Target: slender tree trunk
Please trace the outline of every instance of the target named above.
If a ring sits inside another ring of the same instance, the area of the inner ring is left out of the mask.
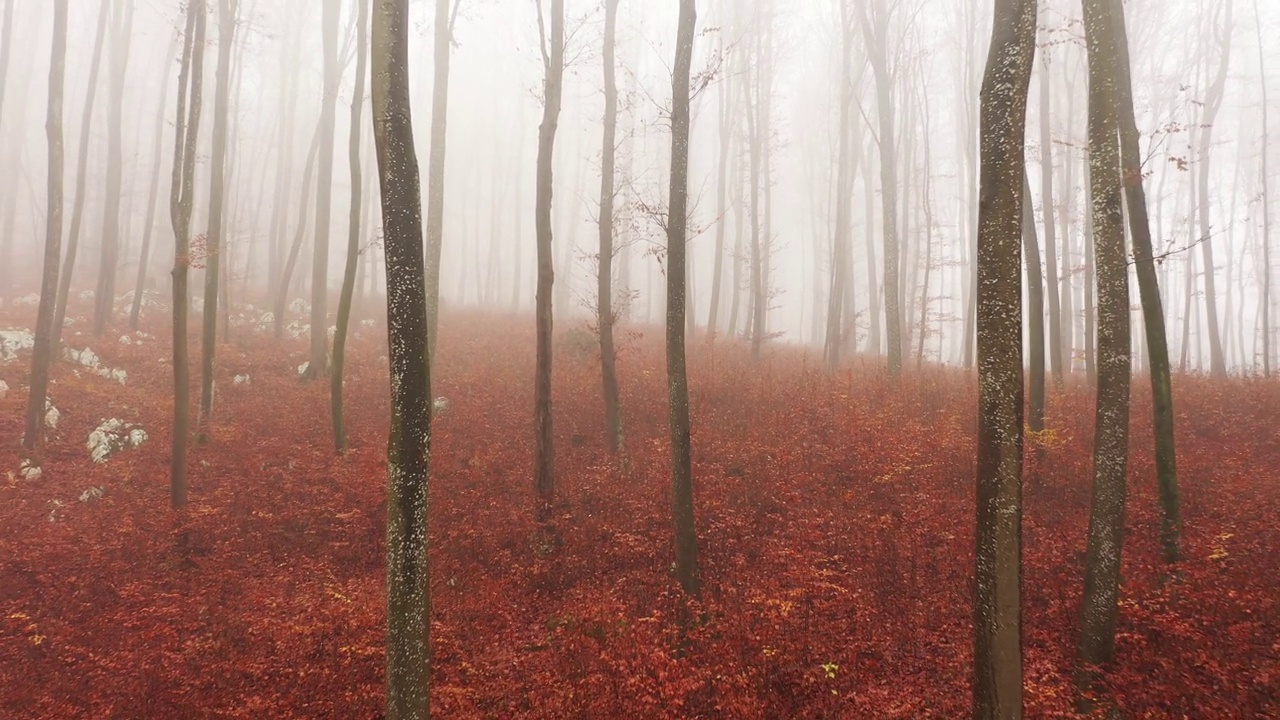
[[[134,331],[138,329],[145,292],[146,281],[150,260],[150,250],[160,181],[162,153],[162,142],[166,125],[165,118],[165,109],[168,99],[168,76],[179,48],[176,44],[171,46],[171,51],[162,68],[163,74],[157,119],[155,139],[152,151],[151,182],[136,279],[130,317],[130,326]]]
[[[1048,342],[1049,368],[1055,382],[1059,387],[1063,383],[1064,363],[1062,341],[1062,325],[1057,264],[1057,242],[1054,212],[1052,136],[1051,129],[1051,115],[1050,68],[1047,57],[1043,57],[1038,85],[1040,124],[1041,175],[1042,213],[1045,242],[1044,252],[1047,288],[1048,313]],[[1042,49],[1041,54],[1047,53],[1047,49]]]
[[[227,170],[227,147],[231,62],[236,20],[236,0],[218,0],[219,39],[215,86],[208,231],[206,238],[206,262],[204,276],[204,300],[202,310],[201,377],[201,392],[198,419],[197,441],[202,444],[207,442],[213,407],[216,342],[223,241],[222,236],[225,217],[225,187],[229,174]]]
[[[977,463],[977,501],[974,677],[973,716],[976,720],[1015,720],[1023,717],[1021,626],[1021,500],[1024,430],[1022,336],[1021,240],[1025,198],[1025,121],[1035,48],[1037,0],[997,0],[990,49],[981,94],[981,169],[978,235],[977,348],[979,383],[979,429]]]
[[[99,273],[95,295],[94,330],[95,337],[104,334],[114,312],[115,285],[120,253],[121,189],[123,170],[122,135],[124,84],[130,54],[133,7],[133,0],[116,0],[115,21],[111,29],[112,55],[110,69],[110,95],[108,101],[108,148],[107,175]]]
[[[832,241],[831,266],[831,281],[827,314],[825,351],[828,368],[834,371],[839,367],[843,342],[843,328],[842,313],[845,304],[846,278],[850,240],[849,228],[852,197],[852,179],[850,171],[850,140],[851,106],[853,101],[852,52],[853,41],[848,1],[839,3],[841,49],[840,98],[838,128],[834,237]]]
[[[281,104],[280,113],[281,119],[277,138],[276,181],[271,224],[271,237],[269,246],[267,296],[268,302],[274,303],[278,293],[278,285],[283,276],[281,269],[287,226],[288,207],[290,203],[293,172],[293,149],[292,134],[295,130],[297,109],[298,83],[293,70],[299,66],[299,44],[292,34],[286,34],[285,41],[287,45],[286,60],[280,64]],[[299,206],[307,206],[305,193],[299,201]],[[278,313],[276,313],[276,327],[282,328]]]
[[[323,0],[321,11],[324,95],[320,115],[320,137],[316,208],[316,230],[312,259],[310,326],[310,358],[305,375],[309,378],[325,377],[328,371],[328,311],[328,264],[334,155],[333,151],[336,121],[336,107],[341,73],[338,43],[340,6],[339,0]]]
[[[280,279],[277,283],[273,310],[274,336],[278,341],[283,335],[285,326],[284,317],[288,302],[288,294],[306,232],[308,221],[308,215],[311,205],[308,201],[310,193],[316,158],[318,154],[321,138],[320,126],[317,126],[305,164],[302,182],[302,190],[298,204],[298,219],[294,237]]]
[[[667,229],[668,259],[666,335],[669,415],[672,451],[672,489],[676,558],[676,575],[685,593],[696,598],[701,590],[695,527],[688,388],[685,351],[685,276],[688,192],[688,167],[690,132],[690,75],[696,18],[695,0],[681,0],[672,86],[673,93],[671,166]]]
[[[903,347],[901,313],[900,264],[897,208],[898,176],[895,130],[895,112],[893,96],[893,82],[888,63],[887,51],[888,13],[883,4],[878,0],[870,11],[864,7],[861,15],[863,34],[869,51],[877,95],[877,123],[879,134],[880,174],[884,247],[883,267],[886,335],[888,343],[888,370],[892,376],[901,372]]]
[[[174,508],[183,508],[187,500],[186,459],[190,421],[188,329],[190,246],[190,232],[194,187],[194,175],[202,100],[203,62],[206,28],[205,0],[189,0],[186,37],[179,82],[174,161],[170,197],[170,215],[175,238],[174,267],[172,273],[174,400],[173,438],[171,452],[171,503]]]
[[[0,36],[0,118],[2,120],[6,86],[8,82],[8,72],[12,50],[13,19],[15,0],[6,0],[3,11],[3,27]]]
[[[101,5],[91,60],[89,77],[80,135],[75,194],[65,258],[58,277],[59,283],[53,326],[53,337],[52,352],[56,354],[60,342],[75,264],[84,209],[88,159],[94,109],[103,48],[110,10],[110,3],[103,1]]]
[[[1260,169],[1262,220],[1262,238],[1261,299],[1260,304],[1263,377],[1270,379],[1272,370],[1271,357],[1271,280],[1272,270],[1270,254],[1270,238],[1271,218],[1270,214],[1268,158],[1269,148],[1269,119],[1265,56],[1263,48],[1262,25],[1258,11],[1258,1],[1254,0],[1255,26],[1258,46],[1259,84],[1261,95],[1261,150]]]
[[[1030,357],[1029,368],[1029,417],[1026,421],[1031,432],[1039,432],[1044,429],[1045,407],[1045,318],[1044,283],[1040,263],[1040,251],[1037,235],[1030,183],[1024,172],[1023,185],[1022,231],[1027,279],[1027,290]]]
[[[426,272],[429,351],[433,359],[437,337],[440,290],[440,265],[443,240],[444,204],[444,188],[450,60],[451,28],[452,24],[449,12],[449,0],[435,0],[434,29],[434,71],[429,159],[428,163],[427,242]]]
[[[714,339],[719,330],[722,280],[723,274],[725,237],[728,218],[727,196],[730,179],[728,175],[730,154],[733,142],[733,120],[734,104],[733,83],[726,79],[717,85],[718,136],[719,150],[717,169],[716,212],[716,231],[712,270],[712,282],[707,327],[708,337]]]
[[[1217,74],[1205,97],[1204,106],[1204,117],[1201,124],[1199,195],[1200,238],[1204,269],[1205,306],[1210,356],[1211,374],[1216,377],[1226,377],[1226,368],[1217,305],[1215,282],[1216,267],[1214,261],[1209,196],[1209,170],[1214,124],[1224,96],[1225,85],[1230,62],[1232,14],[1233,0],[1226,0],[1219,8],[1225,10],[1225,19],[1218,33],[1221,56]]]
[[[550,39],[542,42],[544,69],[544,111],[539,133],[536,186],[537,278],[536,305],[536,333],[537,337],[534,422],[535,444],[534,478],[543,513],[554,496],[554,461],[551,394],[553,325],[552,312],[554,273],[552,246],[552,177],[555,141],[560,111],[564,65],[564,0],[550,0]],[[540,1],[538,6],[540,30],[543,22]]]
[[[1114,101],[1115,69],[1112,61],[1118,57],[1113,36],[1108,33],[1112,0],[1083,0],[1090,82],[1089,107],[1090,184],[1098,291],[1098,370],[1094,449],[1094,476],[1085,573],[1079,657],[1086,669],[1081,678],[1083,691],[1088,686],[1091,669],[1113,661],[1125,507],[1130,382],[1129,291],[1122,205],[1118,127]]]
[[[356,75],[351,107],[349,153],[351,191],[347,253],[337,315],[337,325],[334,340],[331,382],[331,413],[335,447],[338,452],[345,451],[347,444],[343,407],[343,389],[346,343],[349,328],[360,247],[363,184],[362,179],[360,149],[368,50],[369,0],[357,0],[358,7],[356,57]]]
[[[618,0],[606,0],[603,57],[603,69],[605,104],[603,124],[601,182],[599,216],[599,238],[597,280],[597,321],[600,339],[603,394],[609,448],[616,453],[623,444],[613,330],[617,318],[613,306],[612,274],[614,221],[616,135],[618,96],[615,72],[615,50]],[[723,163],[724,153],[722,149],[721,172],[721,187],[723,187]],[[719,242],[723,239],[723,227],[718,232]],[[723,188],[719,200],[723,207]],[[714,320],[714,304],[712,314]]]
[[[53,0],[54,15],[46,124],[48,151],[48,167],[45,245],[40,299],[37,315],[23,446],[28,451],[35,451],[43,446],[51,356],[56,345],[53,329],[55,299],[57,290],[62,233],[64,162],[63,139],[63,104],[67,42],[68,0]],[[6,11],[8,25],[12,23],[10,6]]]
[[[426,299],[420,187],[411,120],[408,75],[408,0],[379,0],[373,17],[372,76],[373,123],[378,161],[386,254],[387,315],[391,380],[391,427],[388,447],[387,606],[387,720],[424,720],[428,719],[431,655],[429,639],[430,595],[427,517],[432,399],[426,316]]]
[[[1166,562],[1176,562],[1180,556],[1181,519],[1176,459],[1171,371],[1162,301],[1156,272],[1139,145],[1139,134],[1135,120],[1127,32],[1123,7],[1120,0],[1107,0],[1109,6],[1098,17],[1099,29],[1107,41],[1099,47],[1115,54],[1105,59],[1115,81],[1107,86],[1114,94],[1111,99],[1118,124],[1124,191],[1144,323],[1152,392],[1156,474],[1161,514],[1160,538]]]

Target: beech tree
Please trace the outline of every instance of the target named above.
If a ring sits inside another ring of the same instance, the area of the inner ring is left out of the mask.
[[[543,118],[540,126],[536,178],[536,202],[535,223],[537,250],[537,285],[535,302],[536,350],[534,428],[535,440],[534,480],[541,504],[546,508],[554,494],[554,460],[551,401],[554,261],[552,251],[552,177],[555,142],[561,104],[564,67],[564,0],[550,0],[549,39],[544,21],[541,0],[536,0],[540,45],[544,70],[543,97]]]
[[[1037,0],[996,0],[992,36],[981,93],[981,144],[977,298],[977,346],[979,395],[975,588],[973,716],[976,720],[1015,719],[1023,717],[1021,626],[1021,499],[1024,438],[1021,253],[1025,168],[1025,120],[1035,47]]]
[[[1083,0],[1089,72],[1089,170],[1098,297],[1097,346],[1097,397],[1095,415],[1093,487],[1081,613],[1079,659],[1086,669],[1082,676],[1082,691],[1088,686],[1089,668],[1101,666],[1113,660],[1118,608],[1121,554],[1123,539],[1129,419],[1130,361],[1129,285],[1121,193],[1119,127],[1114,98],[1116,67],[1109,61],[1118,57],[1110,27],[1111,0]]]
[[[605,410],[607,440],[611,451],[618,452],[623,443],[614,339],[614,328],[617,318],[613,305],[613,287],[612,283],[614,243],[616,137],[618,106],[615,52],[618,7],[620,0],[605,0],[605,13],[603,46],[604,110],[602,138],[601,180],[598,223],[599,239],[597,277],[597,321],[600,343],[603,395]],[[722,224],[718,232],[717,253],[723,238]],[[720,205],[723,205],[723,169],[721,175]],[[714,311],[709,331],[714,333]],[[717,261],[716,273],[718,290],[719,265]],[[724,163],[722,151],[721,168]]]
[[[154,222],[160,184],[163,140],[166,128],[166,115],[169,83],[168,78],[179,48],[178,43],[171,43],[170,53],[162,67],[161,89],[158,103],[156,128],[152,150],[151,180],[140,251],[130,315],[130,328],[136,331],[139,325],[150,261],[151,241],[154,229]]]
[[[1152,236],[1148,214],[1138,130],[1135,117],[1127,32],[1122,0],[1108,0],[1108,11],[1096,15],[1097,30],[1106,40],[1098,45],[1098,52],[1112,53],[1105,58],[1114,81],[1104,86],[1118,123],[1124,202],[1132,244],[1141,303],[1152,392],[1156,474],[1161,514],[1160,538],[1166,562],[1176,562],[1180,556],[1181,513],[1176,458],[1171,370],[1162,300],[1155,265]]]
[[[351,186],[347,254],[337,316],[337,324],[334,338],[330,392],[332,428],[336,450],[340,452],[346,449],[346,432],[343,408],[343,391],[346,345],[352,309],[362,224],[361,210],[363,189],[360,151],[361,135],[368,53],[369,0],[356,0],[358,11],[356,23],[356,76],[350,115],[349,159]]]
[[[85,202],[88,158],[102,52],[112,3],[104,1],[100,7],[96,28],[80,134],[75,191],[65,257],[58,277],[59,281],[53,327],[53,352],[56,353],[59,347],[67,310],[67,304],[77,256]]]
[[[223,242],[222,236],[225,217],[225,187],[227,179],[227,146],[231,61],[235,33],[237,0],[218,0],[219,30],[218,57],[216,66],[208,230],[206,237],[206,249],[202,314],[201,393],[198,420],[198,442],[207,442],[213,407],[216,341]]]
[[[672,462],[672,490],[676,556],[676,574],[684,593],[697,598],[701,590],[694,511],[688,380],[686,369],[685,342],[687,231],[690,124],[690,77],[696,18],[695,0],[681,0],[672,83],[673,101],[671,119],[672,135],[670,185],[667,223],[667,270],[666,353],[668,376],[668,396]]]
[[[371,65],[373,122],[380,184],[386,263],[388,346],[391,379],[391,425],[388,446],[387,559],[387,689],[386,712],[388,720],[425,720],[429,717],[430,647],[430,594],[427,520],[432,401],[426,315],[426,296],[419,172],[414,147],[409,88],[408,0],[378,0],[373,17]]]
[[[114,312],[116,274],[119,262],[121,231],[121,187],[123,174],[122,130],[125,81],[132,44],[130,40],[133,17],[133,0],[114,0],[114,18],[110,29],[112,50],[109,71],[107,176],[102,239],[101,243],[99,273],[95,294],[94,329],[95,337],[104,334]]]
[[[429,350],[434,355],[438,332],[440,265],[443,240],[445,163],[447,134],[448,90],[452,31],[460,0],[454,0],[452,15],[449,10],[449,0],[435,0],[434,65],[430,145],[428,166],[427,241],[426,271]]]
[[[337,96],[341,77],[340,54],[338,43],[338,19],[340,12],[340,0],[322,0],[321,15],[324,93],[319,120],[319,145],[315,237],[312,256],[310,327],[310,355],[305,375],[310,378],[324,377],[328,371],[328,305],[328,264],[333,172],[333,149],[335,132]]]
[[[172,356],[174,376],[174,412],[171,457],[171,503],[174,508],[183,508],[187,501],[186,458],[190,421],[188,328],[190,249],[190,229],[194,192],[194,174],[202,103],[203,65],[206,19],[205,0],[189,0],[183,56],[179,77],[174,156],[170,195],[170,217],[175,239],[174,266],[172,272]]]
[[[46,118],[48,168],[47,191],[47,219],[41,289],[35,332],[23,447],[32,452],[43,444],[51,354],[57,346],[53,326],[62,236],[64,155],[63,150],[63,100],[67,43],[68,0],[54,0],[54,16]]]

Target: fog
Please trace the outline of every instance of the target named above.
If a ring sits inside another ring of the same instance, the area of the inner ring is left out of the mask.
[[[700,7],[691,158],[690,312],[698,328],[709,322],[717,225],[724,225],[724,283],[717,332],[730,333],[733,264],[751,262],[735,244],[749,222],[751,137],[741,89],[768,100],[768,178],[760,178],[760,220],[767,257],[767,331],[774,342],[823,345],[835,203],[841,40],[836,3],[780,0],[767,13],[725,1]],[[1260,358],[1262,69],[1275,67],[1275,51],[1264,44],[1280,17],[1271,3],[1238,3],[1224,32],[1221,3],[1140,1],[1126,3],[1149,202],[1175,357],[1185,344],[1191,367],[1208,368],[1203,318],[1193,317],[1184,335],[1189,259],[1197,304],[1204,298],[1193,187],[1200,164],[1208,164],[1208,223],[1226,360],[1239,371],[1254,367]],[[904,342],[916,354],[923,302],[927,360],[962,363],[975,232],[977,96],[990,20],[977,2],[900,0],[888,4],[884,39],[894,102]],[[531,309],[534,284],[533,193],[542,70],[534,2],[461,0],[456,11],[448,112],[448,141],[441,293],[446,304],[515,311]],[[318,2],[238,2],[231,103],[226,250],[232,304],[264,303],[298,223],[302,173],[322,104],[322,53]],[[619,293],[635,292],[624,314],[632,322],[658,322],[663,309],[661,254],[675,5],[624,2],[619,16],[619,255],[615,266]],[[82,248],[72,284],[88,289],[99,272],[112,57],[128,42],[124,86],[120,291],[132,288],[158,133],[170,131],[181,18],[176,4],[138,0],[126,38],[107,37],[89,132]],[[601,130],[600,3],[571,0],[566,4],[568,69],[554,165],[555,312],[562,322],[593,316]],[[1029,116],[1029,172],[1042,236],[1039,74],[1046,72],[1059,268],[1070,268],[1059,292],[1074,295],[1069,345],[1081,363],[1085,341],[1085,130],[1087,79],[1078,3],[1043,2]],[[36,291],[45,215],[43,124],[51,3],[17,2],[0,137],[4,173],[0,218],[6,260],[0,290],[7,299]],[[851,233],[852,309],[858,349],[884,349],[883,320],[872,315],[867,242],[882,275],[882,213],[875,78],[866,58],[878,50],[854,27]],[[98,5],[72,5],[66,92],[67,207],[71,207]],[[347,112],[353,86],[352,3],[343,3],[340,27],[347,51],[337,115],[329,271],[335,294],[345,254]],[[431,104],[432,16],[427,3],[411,3],[411,83],[419,158],[425,163]],[[206,229],[212,101],[207,101],[197,171],[193,233]],[[726,208],[717,209],[719,102],[732,102]],[[361,292],[380,282],[376,201],[364,235]],[[164,211],[154,214],[156,241],[147,282],[163,286],[170,236]],[[1209,128],[1202,117],[1224,46],[1230,54],[1220,110]],[[291,296],[308,297],[311,240],[307,240]],[[205,86],[213,90],[217,22],[210,18]],[[1213,133],[1207,156],[1189,143],[1201,126]],[[159,141],[161,174],[168,172],[173,142]],[[748,332],[744,299],[736,332]],[[883,313],[883,278],[874,305]]]

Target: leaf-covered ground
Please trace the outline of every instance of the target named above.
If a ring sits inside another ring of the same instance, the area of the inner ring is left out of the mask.
[[[831,376],[801,353],[776,348],[758,368],[733,342],[693,342],[690,356],[699,541],[706,594],[685,633],[671,563],[664,366],[659,336],[631,335],[620,362],[628,462],[618,462],[605,451],[596,356],[585,330],[565,330],[559,337],[555,384],[558,497],[552,536],[535,524],[531,481],[532,321],[456,314],[444,320],[435,393],[450,400],[435,428],[431,490],[433,711],[445,718],[951,718],[966,715],[969,695],[975,384],[959,370],[933,370],[891,383],[871,364]],[[338,457],[329,438],[327,386],[297,379],[307,340],[247,336],[219,349],[217,408],[211,443],[191,451],[191,505],[181,514],[168,509],[171,378],[164,322],[152,322],[143,343],[91,342],[104,365],[128,370],[126,385],[59,363],[50,395],[62,414],[37,481],[17,475],[29,353],[0,369],[10,388],[0,407],[0,598],[0,716],[19,718],[363,718],[379,716],[383,693],[385,443],[388,410],[385,347],[369,327],[354,342],[347,387],[352,450]],[[1119,650],[1109,694],[1128,718],[1280,718],[1280,383],[1180,379],[1175,383],[1187,557],[1171,580],[1159,560],[1146,383],[1136,380]],[[1024,612],[1027,705],[1030,717],[1068,717],[1089,496],[1092,401],[1085,387],[1053,393],[1042,461],[1031,452],[1025,491]],[[87,435],[107,417],[144,427],[150,439],[95,465],[85,446]],[[28,308],[0,325],[29,327]],[[79,500],[93,486],[104,496]]]

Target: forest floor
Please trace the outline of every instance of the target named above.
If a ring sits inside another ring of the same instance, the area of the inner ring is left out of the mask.
[[[705,594],[691,630],[681,631],[682,601],[673,577],[664,363],[658,332],[630,333],[620,363],[628,461],[619,463],[605,448],[596,356],[589,332],[576,326],[559,334],[555,369],[556,505],[553,543],[535,521],[531,476],[533,343],[531,320],[457,313],[444,317],[434,392],[450,401],[434,427],[430,497],[434,713],[441,718],[955,718],[967,716],[970,688],[976,382],[964,371],[934,368],[892,382],[869,361],[832,376],[800,351],[774,347],[758,367],[738,343],[694,341],[690,357],[697,520]],[[28,480],[17,473],[30,351],[0,367],[10,388],[0,407],[0,715],[9,718],[374,718],[383,705],[385,459],[389,395],[384,343],[370,327],[353,341],[347,388],[351,450],[338,456],[330,438],[327,385],[298,379],[307,341],[241,332],[219,349],[217,402],[210,443],[191,448],[191,505],[181,513],[168,509],[171,377],[165,319],[155,318],[123,345],[120,331],[90,343],[102,366],[127,370],[125,384],[60,361],[49,394],[62,415],[45,451],[43,478]],[[1280,383],[1179,378],[1175,381],[1186,556],[1171,579],[1159,556],[1147,383],[1135,378],[1128,510],[1118,654],[1106,691],[1126,718],[1276,718],[1280,710]],[[1031,446],[1025,487],[1024,624],[1027,716],[1069,717],[1090,486],[1092,397],[1078,381],[1049,395],[1049,431]],[[95,464],[86,437],[107,417],[141,425],[150,438]],[[34,307],[0,312],[0,327],[30,327]],[[79,350],[86,339],[68,330],[67,344]]]

